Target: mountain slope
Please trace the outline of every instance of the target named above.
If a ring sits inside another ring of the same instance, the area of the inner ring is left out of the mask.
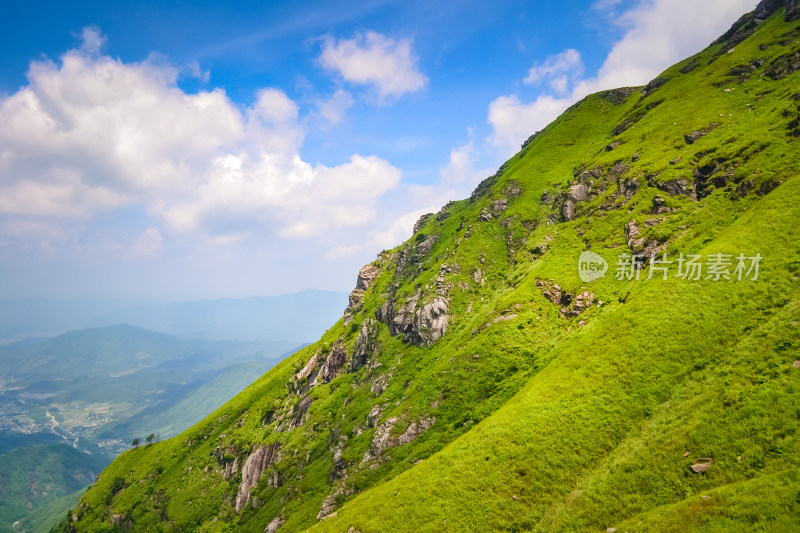
[[[413,239],[363,268],[344,317],[317,342],[285,360],[201,423],[172,440],[126,452],[105,470],[61,529],[100,532],[114,527],[139,531],[502,531],[697,530],[796,530],[800,515],[800,352],[800,180],[799,121],[800,117],[800,9],[796,0],[766,0],[705,51],[669,69],[646,87],[621,89],[589,96],[526,142],[521,152],[477,188],[471,199],[452,203],[418,223]],[[608,263],[606,275],[594,280],[579,270],[579,258],[590,249],[593,264]],[[697,280],[692,264],[704,265]]]

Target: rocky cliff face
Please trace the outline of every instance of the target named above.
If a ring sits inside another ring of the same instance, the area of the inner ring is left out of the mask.
[[[279,450],[281,445],[278,441],[269,446],[261,446],[247,458],[242,468],[241,475],[241,481],[234,505],[237,513],[241,511],[250,500],[250,490],[257,486],[264,472],[268,466],[280,460]],[[270,476],[269,482],[269,486],[278,487],[278,482],[277,475]]]

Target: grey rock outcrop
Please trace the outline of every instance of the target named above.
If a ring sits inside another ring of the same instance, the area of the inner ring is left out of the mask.
[[[431,235],[421,242],[417,244],[416,251],[417,256],[423,256],[428,254],[432,249],[438,240],[438,235]]]
[[[414,441],[418,436],[431,427],[435,421],[435,417],[423,418],[418,419],[411,422],[405,432],[400,435],[391,436],[394,426],[398,423],[398,418],[392,417],[387,420],[377,428],[374,435],[369,449],[364,456],[362,463],[381,457],[385,450],[403,445]]]
[[[668,213],[673,211],[673,209],[666,206],[666,202],[664,198],[660,196],[656,195],[653,199],[651,208],[650,213],[655,215]]]
[[[366,418],[366,424],[367,428],[377,427],[383,412],[385,406],[379,405],[374,405],[371,409]]]
[[[443,337],[448,328],[449,316],[449,300],[443,297],[437,296],[434,300],[424,305],[418,309],[414,317],[412,328],[412,333],[417,337],[413,338],[423,345],[430,346]]]
[[[495,217],[499,216],[502,212],[506,210],[508,206],[508,200],[505,198],[500,198],[493,203],[491,207],[492,215]]]
[[[308,410],[313,402],[313,399],[307,394],[296,403],[294,405],[288,415],[283,417],[281,421],[274,430],[278,432],[290,431],[303,424],[306,420],[306,415]]]
[[[321,367],[318,375],[316,379],[328,384],[340,371],[346,365],[347,355],[344,345],[338,340],[333,346],[330,353]]]
[[[336,498],[339,492],[332,494],[328,495],[324,500],[319,513],[318,512],[317,519],[321,520],[332,513],[336,508]]]
[[[263,533],[276,533],[278,530],[284,523],[283,519],[279,516],[277,516],[268,524]]]
[[[360,310],[363,302],[364,296],[366,292],[380,272],[379,268],[371,263],[361,268],[358,275],[356,287],[350,293],[348,306],[345,311],[345,324],[349,324],[352,320],[353,316]]]
[[[422,215],[415,224],[413,228],[413,234],[418,233],[427,223],[434,214],[435,213],[428,213]]]
[[[433,299],[423,304],[419,304],[421,293],[420,288],[403,304],[397,309],[393,294],[387,294],[383,305],[376,310],[376,318],[387,325],[392,336],[403,335],[403,341],[423,346],[430,346],[443,337],[448,328],[449,322],[449,300],[445,295],[447,287],[442,284],[442,288]]]
[[[369,318],[362,323],[361,329],[356,341],[353,354],[350,365],[350,371],[357,370],[367,363],[367,361],[377,353],[379,348],[378,341],[379,330],[376,320]]]
[[[235,502],[235,509],[238,514],[250,500],[250,490],[258,485],[260,479],[265,469],[276,461],[277,456],[281,446],[279,442],[275,442],[269,446],[261,446],[247,458],[242,469],[242,479]]]
[[[690,188],[689,183],[684,177],[663,182],[659,182],[653,183],[657,188],[667,193],[671,196],[676,196],[680,195],[687,196],[693,196],[693,190]]]
[[[640,236],[640,228],[635,220],[631,220],[625,225],[624,230],[626,242],[628,247],[634,255],[640,258],[637,262],[642,265],[647,258],[660,253],[666,248],[667,244],[661,244],[657,241],[652,239],[648,240]]]
[[[581,173],[578,183],[571,186],[569,190],[561,196],[562,202],[560,208],[560,215],[562,220],[566,222],[573,220],[576,213],[578,204],[589,199],[589,194],[590,190],[586,180],[580,180],[585,175]]]
[[[595,294],[589,291],[584,291],[574,296],[570,294],[557,283],[552,280],[537,280],[536,285],[546,299],[559,307],[559,316],[572,318],[580,315],[595,303]]]
[[[718,123],[713,123],[708,127],[701,130],[697,130],[685,135],[684,138],[685,142],[690,145],[695,143],[695,142],[714,131],[719,125]]]
[[[709,458],[701,458],[696,460],[695,460],[694,464],[690,466],[691,470],[696,473],[704,473],[711,467],[713,463],[713,459]]]

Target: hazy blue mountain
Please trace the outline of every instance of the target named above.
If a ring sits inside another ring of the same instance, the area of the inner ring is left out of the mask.
[[[155,331],[193,338],[215,340],[278,340],[306,342],[321,334],[340,317],[347,304],[347,293],[312,290],[307,290],[298,293],[265,297],[252,297],[240,299],[225,299],[138,306],[120,310],[95,318],[90,323],[93,327],[124,323]]]
[[[187,339],[126,325],[115,325],[71,332],[52,338],[28,339],[0,347],[0,531],[38,531],[60,519],[68,508],[75,505],[82,491],[117,453],[129,447],[134,438],[139,438],[143,446],[151,433],[156,439],[172,437],[202,419],[251,383],[284,357],[300,347],[299,343],[287,341],[215,341]]]
[[[25,433],[29,445],[32,434],[55,435],[85,450],[99,446],[111,453],[119,452],[135,435],[118,426],[141,414],[139,428],[146,430],[147,413],[170,413],[169,435],[186,428],[254,380],[286,354],[300,346],[291,342],[244,342],[189,340],[126,325],[117,325],[67,333],[51,339],[17,343],[0,347],[0,436],[0,449],[5,448],[1,441]],[[194,407],[173,412],[168,410],[201,388],[205,399]],[[160,421],[148,433],[167,428]]]
[[[341,314],[347,303],[347,293],[313,290],[306,290],[298,293],[274,296],[167,303],[126,300],[67,300],[45,299],[0,300],[0,344],[24,341],[33,337],[51,337],[70,331],[125,323],[154,331],[185,337],[212,340],[257,340],[266,341],[281,340],[301,343],[319,337]]]

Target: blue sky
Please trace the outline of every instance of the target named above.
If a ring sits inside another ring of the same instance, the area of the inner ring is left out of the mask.
[[[464,197],[518,148],[521,142],[587,93],[620,86],[644,84],[666,67],[706,46],[756,3],[752,0],[596,0],[567,2],[226,2],[28,2],[6,6],[0,24],[0,45],[5,60],[0,64],[0,298],[41,297],[138,297],[185,300],[284,293],[309,288],[349,290],[360,266],[409,237],[415,219],[450,200]]]

